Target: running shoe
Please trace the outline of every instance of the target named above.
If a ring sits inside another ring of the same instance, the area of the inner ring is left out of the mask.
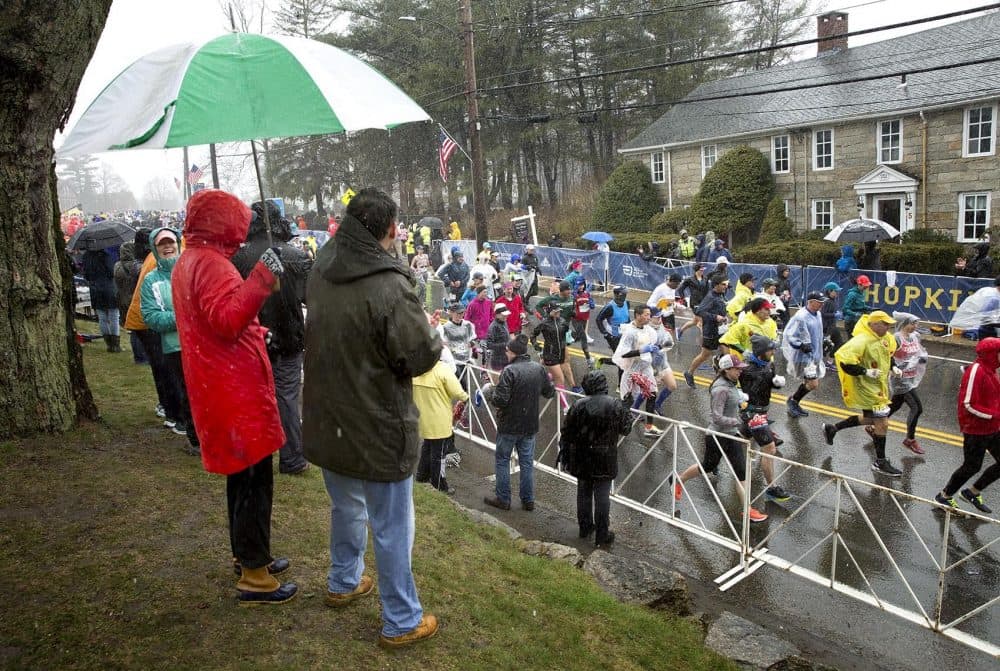
[[[768,519],[768,515],[759,511],[752,507],[749,510],[749,519],[751,523],[760,523],[765,521]]]
[[[584,392],[583,388],[580,386],[575,386],[571,388],[571,391],[578,394],[583,394]]]
[[[991,514],[993,511],[984,502],[981,494],[974,494],[970,489],[966,488],[960,492],[962,498],[974,506],[976,509],[985,514]]]
[[[785,491],[782,487],[776,485],[768,488],[765,492],[765,498],[771,501],[780,502],[784,502],[790,499],[791,495]]]
[[[789,398],[786,403],[788,414],[793,417],[805,417],[809,415],[808,412],[801,408],[800,404],[792,398]]]
[[[827,444],[831,446],[833,445],[834,437],[838,431],[835,426],[827,423],[823,423],[822,427],[825,439]]]
[[[186,426],[181,422],[176,422],[170,429],[172,432],[178,435],[186,436],[187,432]]]
[[[155,415],[159,418],[166,418],[165,410],[161,404],[157,404],[155,408]]]
[[[172,419],[166,418],[163,423],[164,428],[173,429],[174,427],[177,423],[177,421]]]
[[[481,392],[477,389],[474,394],[474,404],[476,408],[481,407],[483,398]]]
[[[686,370],[683,374],[685,381],[690,388],[695,388],[696,386],[693,374]]]
[[[864,429],[869,436],[874,437],[875,435],[875,431],[873,426],[871,425],[865,425]]]
[[[936,502],[944,506],[952,509],[957,511],[961,509],[953,497],[945,497],[939,492],[934,497]]]
[[[588,344],[592,344],[594,343],[594,339],[592,336],[588,335],[586,335]]]
[[[902,471],[893,466],[888,459],[876,459],[872,464],[871,468],[874,472],[893,477],[901,477]]]
[[[663,430],[660,429],[653,425],[646,425],[644,433],[644,437],[651,437],[655,438],[660,436],[663,434]]]
[[[907,438],[902,441],[904,447],[905,447],[915,454],[920,455],[925,455],[925,450],[921,448],[919,444],[916,439]]]

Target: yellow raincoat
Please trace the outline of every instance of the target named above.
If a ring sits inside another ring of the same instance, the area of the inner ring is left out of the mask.
[[[750,337],[756,333],[772,340],[777,340],[777,323],[769,317],[762,321],[752,313],[743,313],[736,323],[730,325],[727,331],[719,340],[721,344],[738,347],[742,351],[747,352],[751,350]]]
[[[459,225],[456,221],[452,221],[450,224],[449,240],[462,240],[462,234]]]
[[[868,325],[869,315],[862,315],[854,331],[854,335],[835,354],[838,375],[841,383],[843,401],[846,407],[861,410],[869,410],[888,405],[890,400],[888,381],[891,367],[892,356],[896,348],[894,333],[890,330],[880,339]],[[841,369],[843,363],[859,365],[867,369],[875,368],[883,372],[876,380],[863,375],[855,376],[846,373]]]
[[[734,297],[726,304],[726,309],[730,319],[734,321],[738,319],[740,313],[749,301],[753,299],[753,290],[742,284],[738,284],[735,289]]]

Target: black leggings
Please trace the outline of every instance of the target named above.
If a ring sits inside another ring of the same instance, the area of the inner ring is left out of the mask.
[[[922,412],[922,405],[915,388],[909,391],[892,397],[890,403],[890,408],[889,417],[896,413],[905,403],[909,407],[909,412],[907,420],[907,438],[911,440],[915,438],[915,432],[918,420]]]
[[[985,435],[963,434],[964,438],[963,445],[964,461],[951,477],[944,489],[944,493],[949,497],[953,496],[965,483],[970,478],[978,472],[982,466],[987,451],[994,457],[994,463],[988,468],[983,473],[973,486],[976,490],[981,491],[1000,478],[1000,433]]]

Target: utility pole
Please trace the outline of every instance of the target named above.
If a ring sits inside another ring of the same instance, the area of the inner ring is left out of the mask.
[[[210,153],[210,160],[212,177],[213,187],[215,189],[219,189],[219,182],[217,164],[216,146],[214,142],[209,145]]]
[[[184,167],[182,175],[182,185],[185,204],[190,199],[190,187],[188,177],[190,169],[190,165],[188,162],[188,149],[185,145],[183,149],[183,155]]]
[[[472,23],[471,0],[460,0],[459,16],[464,44],[465,78],[469,138],[472,168],[472,188],[476,239],[479,246],[488,240],[486,203],[484,192],[482,147],[479,134],[480,127],[474,46],[474,33]]]

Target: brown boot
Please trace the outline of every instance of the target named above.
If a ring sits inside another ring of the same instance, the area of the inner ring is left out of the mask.
[[[435,615],[425,613],[416,628],[409,632],[397,636],[389,637],[380,634],[379,642],[380,646],[387,648],[396,648],[410,645],[431,638],[437,633],[439,626],[438,620]]]
[[[241,566],[241,577],[237,584],[239,592],[239,602],[241,606],[270,605],[285,603],[293,599],[297,592],[297,586],[293,583],[282,584],[270,574],[267,567],[252,569]]]

